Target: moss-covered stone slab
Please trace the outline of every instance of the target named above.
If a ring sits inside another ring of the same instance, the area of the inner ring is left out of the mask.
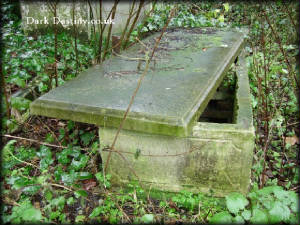
[[[150,64],[150,68],[135,99],[123,128],[127,130],[132,130],[147,133],[186,137],[192,133],[192,128],[196,123],[199,116],[205,108],[208,102],[213,96],[229,67],[238,54],[244,42],[243,34],[232,30],[221,30],[210,28],[198,28],[194,29],[178,29],[168,30],[164,35]],[[100,65],[95,66],[87,70],[72,80],[40,97],[31,104],[31,113],[34,114],[100,125],[104,127],[118,128],[119,126],[145,65],[145,59],[153,47],[156,39],[161,33],[156,33],[143,40],[143,44],[137,44],[125,51],[120,55],[114,56]]]

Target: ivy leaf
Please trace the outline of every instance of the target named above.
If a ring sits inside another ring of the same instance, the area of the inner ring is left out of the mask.
[[[268,187],[264,187],[264,188],[257,191],[258,194],[262,196],[267,196],[271,194],[272,193],[274,193],[274,191],[279,191],[283,189],[281,186],[266,186]]]
[[[220,22],[224,22],[224,16],[225,15],[221,14],[218,19],[219,21]]]
[[[42,82],[40,82],[38,86],[38,88],[40,92],[43,92],[47,91],[48,87],[48,85]]]
[[[60,128],[59,131],[60,134],[58,138],[60,141],[65,137],[65,130],[62,128]]]
[[[236,215],[239,211],[239,210],[243,210],[248,204],[249,202],[242,194],[234,192],[235,193],[232,193],[227,196],[226,197],[226,205],[229,211],[234,214]]]
[[[87,132],[81,135],[80,136],[80,137],[83,143],[83,145],[87,146],[92,140],[95,136],[93,133]]]
[[[37,222],[42,220],[43,218],[43,217],[39,209],[37,209],[27,200],[26,200],[19,205],[21,206],[17,206],[13,207],[12,212],[11,219],[14,219],[10,222],[15,223],[20,223],[21,221],[30,222]]]
[[[66,201],[64,196],[61,196],[57,198],[51,200],[51,204],[52,206],[56,206],[59,211],[61,211],[64,207]]]
[[[141,221],[144,223],[152,223],[154,219],[154,218],[153,214],[145,214],[145,215],[141,217]]]
[[[266,224],[268,223],[268,219],[267,214],[263,211],[259,209],[258,210],[257,208],[252,211],[252,216],[250,220],[251,223],[256,224]]]
[[[40,210],[37,209],[32,206],[26,209],[22,212],[22,219],[25,221],[31,221],[29,222],[37,221],[41,221],[42,219],[43,218],[41,213]]]
[[[85,218],[85,215],[78,215],[77,217],[76,215],[75,221],[76,223],[83,222],[84,222]]]
[[[89,172],[78,172],[77,175],[77,179],[80,180],[85,180],[93,178],[93,175]]]
[[[40,168],[41,170],[45,170],[49,168],[48,167],[55,161],[51,158],[42,158],[40,162]]]
[[[77,175],[72,169],[69,174],[67,173],[62,174],[61,177],[62,182],[66,184],[70,185],[77,179]]]
[[[274,194],[277,199],[281,201],[287,205],[290,203],[289,195],[288,191],[282,190],[274,190]]]
[[[233,223],[240,224],[244,224],[245,222],[242,216],[238,215],[232,219]]]
[[[59,163],[63,164],[64,165],[70,162],[70,158],[69,160],[68,155],[69,155],[73,152],[72,151],[71,149],[65,149],[61,152],[56,153],[57,158]]]
[[[87,197],[88,195],[88,193],[84,190],[78,190],[74,192],[76,198],[83,197]]]
[[[251,216],[251,211],[249,210],[244,210],[241,215],[242,215],[242,217],[246,220],[250,220]]]
[[[100,214],[103,210],[102,206],[99,206],[95,208],[94,209],[90,215],[89,214],[89,218],[93,218],[99,215],[100,215]]]
[[[276,201],[272,209],[269,211],[270,217],[269,215],[270,223],[279,223],[279,222],[288,220],[290,215],[290,211],[288,207],[280,202]]]
[[[40,162],[40,166],[41,170],[45,170],[55,161],[52,158],[52,153],[49,147],[45,146],[41,146],[40,152],[37,153],[37,155],[41,158],[42,158]]]
[[[23,191],[25,193],[29,195],[33,195],[38,192],[41,188],[41,187],[40,185],[36,185],[34,186],[29,186],[24,188]]]
[[[6,161],[5,159],[9,160],[10,152],[14,149],[14,145],[16,142],[16,140],[10,140],[4,147],[2,150],[2,154],[4,161]]]
[[[75,124],[76,123],[70,120],[67,122],[67,125],[68,131],[72,130],[74,128]]]
[[[221,224],[232,223],[232,217],[229,212],[225,211],[218,213],[213,216],[209,221],[209,223],[216,224]]]
[[[51,201],[53,196],[52,192],[49,190],[47,190],[44,195],[47,201]]]
[[[29,104],[30,106],[31,101],[22,97],[12,97],[11,100],[11,106],[16,109],[22,111],[27,110],[25,109],[29,109]]]
[[[46,134],[46,136],[45,141],[49,143],[51,143],[55,141],[55,140],[52,134],[50,133]]]
[[[287,192],[289,193],[289,198],[291,202],[290,207],[292,211],[296,213],[297,212],[299,211],[299,207],[298,209],[299,203],[299,198],[297,194],[298,193],[296,193],[292,191]]]
[[[14,77],[16,78],[12,78],[10,83],[16,84],[18,86],[22,88],[25,88],[26,85],[25,80],[19,77]]]
[[[71,164],[70,167],[70,168],[75,170],[77,171],[85,167],[89,159],[90,158],[86,155],[83,155],[81,156],[79,161],[74,159],[73,159]]]
[[[229,3],[225,3],[223,4],[225,12],[228,12],[229,10]]]
[[[73,197],[69,197],[67,200],[67,204],[70,205],[74,204],[75,201]]]

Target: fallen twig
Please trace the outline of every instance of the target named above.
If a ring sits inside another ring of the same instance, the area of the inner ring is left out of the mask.
[[[51,186],[60,187],[72,192],[75,191],[63,185],[53,183],[49,183]]]
[[[27,138],[21,137],[5,134],[0,136],[16,139],[23,140],[36,143],[47,146],[52,147],[58,148],[62,148],[65,149],[69,147],[65,146],[60,146],[52,144],[51,144],[44,142],[40,142],[42,141]],[[88,151],[91,149],[87,148],[80,148],[80,150]]]

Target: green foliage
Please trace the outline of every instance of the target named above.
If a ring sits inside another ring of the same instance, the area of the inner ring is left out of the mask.
[[[54,35],[52,32],[42,35],[27,36],[23,31],[21,21],[15,13],[17,10],[17,4],[4,1],[1,7],[4,16],[2,31],[3,50],[2,53],[3,73],[7,86],[13,93],[16,88],[29,88],[38,92],[39,95],[48,91],[53,87],[55,70],[54,63]],[[57,54],[59,60],[57,64],[58,80],[59,85],[63,84],[65,80],[69,80],[75,77],[79,72],[88,68],[91,64],[94,57],[94,51],[93,47],[77,39],[78,67],[77,66],[74,45],[74,38],[69,34],[65,32],[61,32],[58,36],[58,45]],[[11,98],[12,107],[22,112],[28,108],[30,100],[19,97]],[[6,118],[2,117],[2,123],[9,131],[13,131],[15,127],[14,118]],[[3,104],[4,108],[3,113],[7,106]]]
[[[183,195],[177,195],[173,197],[172,196],[172,201],[174,201],[177,205],[177,206],[185,208],[189,210],[193,211],[195,207],[199,204],[200,198],[199,200],[198,196],[194,196],[193,193],[185,191],[181,191],[181,194]]]
[[[196,4],[201,6],[196,9],[192,8],[190,3],[180,3],[176,2],[173,6],[167,3],[161,3],[156,5],[151,16],[147,18],[141,23],[137,27],[137,29],[131,34],[133,38],[134,37],[150,31],[155,31],[159,30],[163,28],[170,14],[172,7],[176,5],[177,9],[174,17],[170,20],[169,27],[184,27],[188,28],[199,27],[223,27],[226,25],[225,20],[225,16],[230,13],[230,7],[229,3],[225,3],[222,5],[218,5],[216,9],[211,8],[207,10],[200,11],[199,8],[206,7],[212,4],[206,3],[200,3]],[[131,39],[133,42],[134,38]],[[203,5],[207,4],[207,6]]]
[[[11,100],[11,106],[16,109],[20,111],[24,111],[28,109],[29,109],[29,105],[31,102],[31,101],[25,98],[21,97],[12,97]]]
[[[96,178],[101,185],[102,183],[105,188],[110,188],[111,184],[110,183],[111,176],[110,174],[106,174],[104,177],[103,173],[99,172],[95,174],[95,176]]]
[[[41,146],[40,150],[41,151],[37,153],[37,157],[38,156],[41,158],[40,163],[40,169],[42,170],[46,170],[47,172],[48,167],[55,161],[52,158],[52,153],[49,147],[43,146]]]
[[[30,202],[28,199],[26,199],[18,206],[14,206],[12,210],[12,214],[10,215],[6,215],[2,217],[4,223],[6,223],[10,222],[16,224],[16,223],[33,222],[37,223],[43,221],[44,218],[43,217],[40,210],[36,209]]]
[[[234,221],[232,221],[232,217],[229,212],[224,211],[219,213],[218,213],[213,216],[210,220],[210,223],[215,224],[230,224]]]
[[[142,216],[140,221],[143,223],[153,223],[154,221],[154,215],[152,214],[146,214]]]
[[[100,202],[101,204],[97,207],[95,207],[91,214],[90,213],[89,218],[95,218],[99,216],[100,215],[106,215],[109,217],[108,221],[113,224],[118,223],[120,220],[120,218],[122,215],[118,208],[117,208],[115,203],[114,203],[110,197],[107,198],[103,201],[105,202]]]
[[[89,145],[92,140],[94,139],[95,135],[92,133],[87,132],[83,133],[81,136],[80,134],[81,141],[82,141],[84,146],[85,146]]]
[[[226,206],[228,211],[224,211],[216,214],[210,219],[210,223],[230,223],[234,222],[243,223],[249,222],[255,224],[261,223],[263,224],[272,223],[270,224],[279,223],[292,223],[295,219],[299,218],[298,201],[298,197],[296,193],[292,191],[285,191],[282,187],[278,186],[267,186],[262,189],[256,190],[255,189],[248,194],[248,199],[239,193],[232,193],[226,196]]]
[[[248,201],[242,194],[238,193],[232,193],[226,196],[226,205],[229,211],[230,212],[236,215],[237,215],[239,211],[244,209],[248,204],[249,203]]]

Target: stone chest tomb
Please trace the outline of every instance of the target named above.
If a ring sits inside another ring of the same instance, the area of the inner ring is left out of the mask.
[[[153,47],[158,33],[152,35],[143,40],[143,44],[136,44],[119,55],[115,55],[101,64],[87,70],[72,80],[40,97],[31,104],[31,113],[33,114],[59,118],[99,125],[99,131],[102,161],[104,165],[110,151],[112,151],[108,171],[112,176],[112,184],[121,185],[136,178],[132,172],[132,168],[145,186],[160,190],[173,191],[187,190],[195,192],[208,192],[212,189],[216,196],[222,196],[233,191],[247,192],[249,187],[254,139],[249,83],[243,52],[244,42],[244,34],[235,30],[206,28],[172,29],[165,33],[150,64],[149,70],[138,92],[113,150],[107,148],[112,142],[145,66],[145,57]],[[237,81],[235,91],[231,94],[226,93],[218,88],[232,64],[235,68]],[[116,152],[117,150],[125,157],[126,161]]]

